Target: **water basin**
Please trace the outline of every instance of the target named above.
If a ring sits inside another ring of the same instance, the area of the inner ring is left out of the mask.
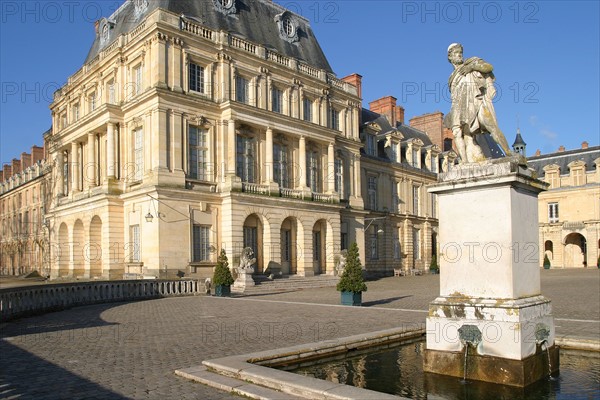
[[[425,341],[416,341],[387,345],[383,348],[374,348],[354,351],[346,354],[278,368],[310,377],[415,399],[542,399],[600,399],[600,353],[566,350],[560,350],[560,373],[542,380],[525,388],[518,388],[475,381],[462,382],[456,378],[423,372],[423,361],[422,354],[425,348]]]

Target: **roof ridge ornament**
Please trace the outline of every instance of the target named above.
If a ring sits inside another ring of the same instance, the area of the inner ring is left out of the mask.
[[[230,15],[236,14],[237,11],[236,6],[236,1],[234,0],[212,0],[214,6],[217,11],[227,16]]]

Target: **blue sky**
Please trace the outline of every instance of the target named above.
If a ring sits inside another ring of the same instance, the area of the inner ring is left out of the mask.
[[[387,1],[365,0],[321,1],[276,1],[308,18],[333,69],[340,78],[355,72],[363,75],[363,105],[385,95],[393,95],[406,110],[406,121],[414,116],[438,110],[447,113],[450,107],[446,81],[453,68],[447,61],[446,49],[451,42],[461,42],[464,47],[465,57],[478,56],[493,64],[499,94],[495,104],[500,126],[511,145],[514,140],[518,118],[529,156],[539,149],[544,153],[553,152],[562,144],[568,149],[579,148],[584,140],[593,145],[600,145],[599,93],[600,10],[598,1]],[[0,162],[6,163],[35,144],[43,144],[42,135],[51,125],[49,106],[54,89],[63,85],[67,78],[81,67],[94,37],[93,21],[112,13],[123,1],[17,1],[3,0],[0,5]]]

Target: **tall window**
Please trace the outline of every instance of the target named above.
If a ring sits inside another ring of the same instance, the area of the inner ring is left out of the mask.
[[[72,116],[73,122],[75,122],[79,120],[80,115],[79,104],[75,104],[72,109]]]
[[[23,232],[25,235],[29,234],[29,211],[25,211],[24,215],[23,228]]]
[[[274,164],[273,169],[274,181],[278,183],[280,187],[285,188],[289,188],[288,163],[288,153],[287,146],[279,144],[274,144],[273,159]]]
[[[207,167],[207,154],[208,150],[207,137],[207,132],[205,129],[201,129],[195,126],[189,126],[189,176],[191,179],[204,180],[208,180]]]
[[[548,203],[548,222],[550,223],[554,223],[559,222],[559,206],[557,202],[553,202],[555,203]]]
[[[398,231],[396,228],[393,233],[393,239],[392,237],[393,243],[393,257],[396,261],[401,259],[401,250]]]
[[[130,244],[129,242],[130,249],[130,262],[141,262],[140,239],[140,229],[139,225],[130,225]]]
[[[419,186],[413,186],[413,214],[415,215],[419,215],[419,200],[420,202],[419,195],[419,190],[420,190]]]
[[[330,128],[335,130],[339,130],[340,129],[339,118],[339,111],[332,107],[330,109]]]
[[[573,186],[581,186],[585,184],[584,179],[583,170],[582,168],[578,168],[572,171],[573,179]]]
[[[418,168],[419,166],[419,158],[420,154],[419,150],[414,147],[413,146],[412,153],[412,166]]]
[[[249,102],[249,98],[248,93],[249,95],[248,81],[243,77],[238,75],[236,78],[236,101],[248,104]]]
[[[392,203],[391,207],[393,212],[398,212],[400,201],[398,193],[398,182],[394,181],[392,183]]]
[[[70,179],[69,170],[69,160],[68,155],[66,152],[64,156],[63,171],[63,195],[68,195],[69,191],[69,183]]]
[[[114,80],[112,80],[107,84],[108,96],[108,103],[111,104],[116,104],[116,100],[115,85]]]
[[[236,143],[236,175],[241,178],[242,181],[252,183],[255,181],[255,166],[254,143],[253,138],[238,135]]]
[[[368,205],[369,209],[373,210],[377,210],[378,209],[377,198],[377,178],[373,176],[369,176],[368,179]]]
[[[307,183],[310,188],[313,192],[319,192],[319,156],[318,152],[314,151],[309,151],[311,152],[307,152]]]
[[[344,232],[341,232],[341,238],[340,236],[341,242],[341,250],[345,250],[348,249],[349,245],[348,244],[348,233]]]
[[[414,230],[413,228],[413,259],[415,260],[419,260],[421,259],[420,238],[420,230],[415,228]]]
[[[368,155],[375,156],[377,155],[377,151],[375,135],[370,134],[366,134],[366,152]]]
[[[391,161],[396,162],[398,162],[398,159],[397,144],[393,143],[392,144],[390,147],[390,153]]]
[[[204,68],[198,65],[193,63],[189,63],[189,90],[201,93],[204,93]]]
[[[321,232],[319,231],[314,231],[313,234],[313,261],[321,261]]]
[[[135,164],[134,181],[141,181],[143,176],[144,167],[143,140],[143,128],[139,128],[134,131],[134,160]]]
[[[432,154],[430,159],[431,167],[431,171],[435,173],[438,173],[438,168],[437,157]]]
[[[344,198],[343,181],[344,183],[343,176],[343,162],[341,158],[337,158],[335,159],[334,170],[335,175],[334,186],[334,190],[339,194],[340,198]]]
[[[88,99],[89,103],[89,111],[92,112],[96,109],[96,94],[97,93],[93,92],[89,95]]]
[[[291,261],[291,248],[292,244],[291,237],[291,231],[289,230],[283,230],[281,231],[283,244],[282,255],[282,262],[287,262]]]
[[[554,171],[552,172],[548,172],[547,175],[547,181],[550,185],[550,189],[559,187],[560,185],[559,186],[560,181],[558,172]]]
[[[192,258],[193,262],[210,261],[210,226],[198,225],[194,224],[192,233],[193,239],[193,251]]]
[[[143,65],[139,64],[133,68],[133,85],[134,83],[133,91],[134,95],[136,95],[142,92],[142,66]]]
[[[283,111],[283,92],[277,88],[273,87],[271,95],[273,96],[271,97],[272,103],[272,110],[273,112],[282,113]]]
[[[249,247],[254,251],[255,257],[259,256],[258,255],[258,248],[257,227],[249,227],[245,226],[243,229],[243,244],[244,248]]]
[[[303,101],[303,119],[306,121],[312,122],[313,118],[312,116],[312,112],[313,102],[308,98],[304,98]]]
[[[371,233],[369,239],[370,243],[369,244],[369,251],[370,259],[374,260],[378,259],[378,233],[377,233],[379,229],[378,225],[372,225],[372,228]]]

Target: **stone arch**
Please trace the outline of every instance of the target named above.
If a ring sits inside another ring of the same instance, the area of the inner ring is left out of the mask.
[[[335,252],[333,240],[333,231],[332,224],[326,219],[322,218],[315,222],[312,229],[312,250],[313,270],[315,275],[322,274],[333,273],[334,267],[334,254]]]
[[[564,267],[572,267],[579,268],[587,266],[586,251],[586,239],[581,233],[572,232],[565,237],[564,241],[563,264]]]
[[[553,260],[554,251],[553,246],[553,242],[550,240],[546,240],[544,243],[544,255],[548,256],[549,261],[550,260]]]
[[[97,215],[92,218],[90,223],[89,234],[89,241],[86,245],[85,254],[86,258],[89,262],[90,278],[98,277],[102,276],[103,271],[102,254],[102,220]]]
[[[85,242],[85,238],[83,222],[79,219],[77,219],[74,224],[72,234],[72,254],[73,276],[75,277],[84,276],[85,272],[85,262],[84,249],[86,244]]]
[[[280,239],[281,243],[280,247],[281,251],[281,266],[283,274],[297,274],[298,268],[297,264],[299,251],[298,240],[299,237],[298,232],[299,221],[293,216],[289,216],[283,220],[280,229]]]
[[[71,250],[69,243],[69,234],[67,224],[63,222],[59,227],[58,238],[58,253],[56,258],[58,262],[58,277],[64,277],[68,276],[70,272],[70,268]]]
[[[246,247],[251,247],[255,254],[257,260],[256,271],[258,273],[263,273],[265,269],[265,257],[268,257],[270,250],[270,246],[265,246],[265,243],[271,244],[270,224],[264,216],[256,213],[252,213],[245,218],[242,229],[242,237],[243,239],[240,247],[236,253],[241,253],[241,250]]]

